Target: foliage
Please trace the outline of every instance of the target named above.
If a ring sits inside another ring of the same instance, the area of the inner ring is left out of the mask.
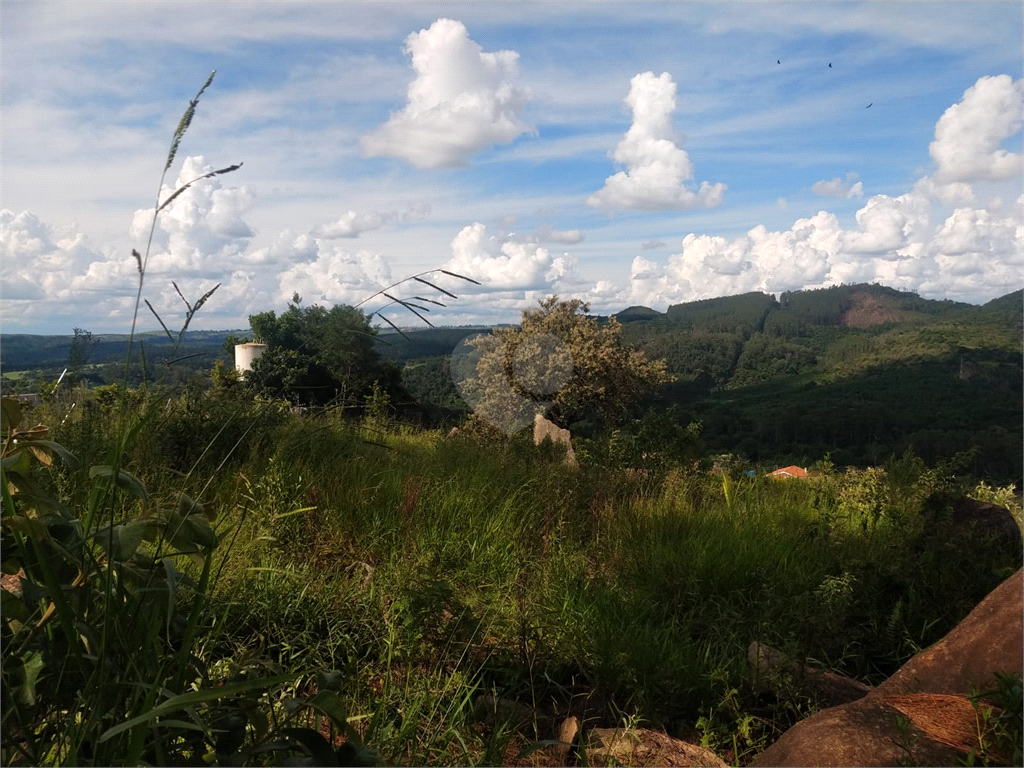
[[[978,745],[971,750],[964,764],[973,765],[977,759],[983,765],[1006,765],[1017,766],[1024,765],[1024,695],[1020,673],[1005,673],[996,671],[994,688],[978,692],[970,697],[977,714],[979,728]],[[985,699],[993,700],[996,709],[982,703]]]
[[[537,403],[548,402],[553,404],[550,417],[557,422],[567,423],[587,409],[595,409],[608,424],[614,425],[623,418],[630,403],[647,391],[671,380],[662,362],[648,360],[644,354],[631,348],[622,341],[620,324],[613,319],[603,324],[587,316],[588,305],[580,300],[559,301],[557,295],[541,300],[539,308],[524,310],[519,328],[496,328],[490,336],[479,337],[472,342],[481,354],[470,386],[480,400],[474,404],[478,412],[495,411],[496,415],[510,410],[533,409]],[[496,416],[496,423],[507,420]],[[532,422],[532,411],[526,419]]]
[[[284,397],[305,404],[324,404],[338,399],[343,403],[360,404],[375,382],[380,381],[389,392],[400,393],[397,368],[382,363],[373,345],[376,332],[363,312],[350,306],[337,305],[328,310],[319,306],[300,307],[301,299],[296,295],[279,318],[273,310],[251,316],[250,323],[257,340],[269,346],[255,362],[247,378],[248,385],[258,393],[268,397]]]
[[[116,452],[112,464],[92,466],[88,474],[94,485],[82,517],[48,493],[34,466],[50,467],[58,457],[73,471],[79,466],[75,457],[51,439],[45,426],[22,428],[22,416],[16,400],[3,398],[2,563],[4,573],[18,575],[18,591],[3,591],[2,720],[2,763],[90,765],[183,764],[216,761],[243,765],[267,752],[310,754],[322,764],[372,764],[375,759],[348,724],[338,695],[326,688],[309,697],[291,700],[281,712],[268,696],[297,677],[256,661],[231,662],[216,669],[205,656],[203,638],[215,625],[208,603],[217,536],[212,526],[216,514],[183,492],[167,503],[156,502],[138,478],[119,466]],[[301,726],[308,710],[323,712],[348,741],[336,750],[318,731]],[[181,555],[189,557],[200,571],[197,579],[178,569]]]

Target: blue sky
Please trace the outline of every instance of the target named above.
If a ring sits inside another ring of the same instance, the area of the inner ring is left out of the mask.
[[[212,69],[217,71],[166,178],[164,193],[214,168],[244,162],[240,171],[195,184],[160,215],[142,293],[173,329],[185,312],[171,281],[191,300],[222,284],[193,322],[193,328],[244,328],[249,313],[282,308],[295,291],[309,304],[355,303],[407,275],[440,267],[478,279],[480,288],[437,277],[461,297],[431,315],[436,324],[509,322],[548,293],[584,298],[600,313],[640,303],[661,310],[673,303],[755,290],[772,292],[853,282],[879,282],[926,296],[981,303],[1024,285],[1021,135],[1023,17],[1020,3],[357,3],[20,3],[0,4],[3,40],[0,328],[9,333],[125,332],[130,326],[138,275],[130,249],[145,250],[156,188],[171,135],[186,105]],[[157,327],[147,310],[140,327]]]

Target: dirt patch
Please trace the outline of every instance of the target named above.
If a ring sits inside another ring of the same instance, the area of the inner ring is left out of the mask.
[[[885,306],[878,298],[866,293],[856,293],[851,296],[852,307],[845,312],[841,320],[842,325],[851,327],[864,328],[889,322],[898,322],[908,319],[904,312]]]

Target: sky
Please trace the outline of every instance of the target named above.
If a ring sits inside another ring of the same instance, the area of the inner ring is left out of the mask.
[[[425,296],[434,325],[510,323],[548,294],[579,298],[603,315],[637,304],[664,311],[670,304],[754,291],[773,292],[873,281],[931,298],[983,303],[1024,286],[1024,209],[1022,149],[1024,6],[1019,2],[306,3],[302,2],[5,2],[0,5],[2,52],[0,159],[0,330],[6,333],[126,333],[131,328],[140,274],[131,249],[144,255],[143,297],[172,331],[182,326],[189,304],[220,284],[192,320],[191,329],[245,329],[250,313],[284,310],[296,292],[305,305],[359,304],[407,327],[420,321],[375,292],[417,274],[458,299],[411,280],[388,291],[393,297]],[[241,163],[240,169],[196,182],[153,217],[170,142],[184,110],[215,69],[160,189],[160,201],[198,176]],[[144,302],[138,328],[160,329]],[[473,278],[478,286],[444,274],[438,268]]]

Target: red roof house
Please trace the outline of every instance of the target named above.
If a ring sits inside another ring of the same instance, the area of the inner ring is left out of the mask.
[[[804,469],[796,465],[793,465],[778,469],[769,474],[771,477],[790,478],[798,478],[803,479],[808,477],[808,472]]]

